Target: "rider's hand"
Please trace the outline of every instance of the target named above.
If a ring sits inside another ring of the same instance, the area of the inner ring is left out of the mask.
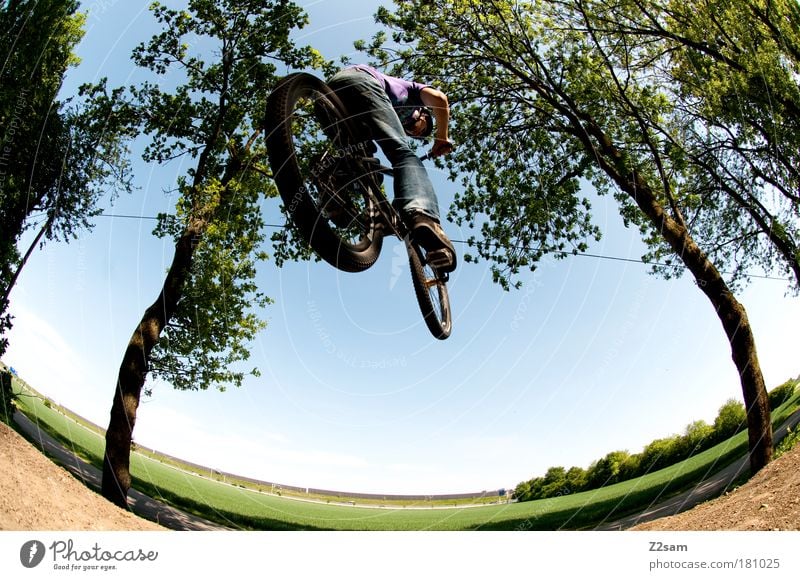
[[[429,157],[433,158],[449,154],[454,148],[454,144],[448,140],[444,139],[435,139],[433,146],[429,154]]]

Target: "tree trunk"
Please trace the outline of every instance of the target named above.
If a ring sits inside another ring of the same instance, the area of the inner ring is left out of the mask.
[[[130,453],[137,410],[148,371],[151,352],[158,342],[165,326],[174,316],[186,282],[190,273],[195,249],[209,225],[204,212],[198,208],[183,233],[176,243],[174,257],[158,298],[145,312],[130,340],[121,363],[107,431],[101,490],[103,496],[123,508],[127,508],[127,493],[131,486],[130,466]],[[221,181],[224,189],[242,168],[239,159],[233,159],[227,166]],[[198,165],[199,169],[195,177],[195,188],[203,179],[206,153],[204,152]]]
[[[23,269],[36,247],[55,220],[56,214],[54,211],[48,218],[43,226],[39,231],[26,252],[22,257],[4,290],[2,299],[0,299],[0,315],[4,312],[8,305],[8,301],[10,294],[18,279]]]
[[[730,344],[733,361],[739,374],[747,416],[751,473],[755,473],[768,464],[772,457],[773,445],[771,419],[768,396],[758,358],[754,338],[745,309],[736,299],[719,272],[694,240],[687,228],[666,212],[646,180],[637,172],[626,168],[622,154],[598,126],[589,122],[590,131],[600,144],[598,161],[604,170],[633,200],[639,208],[649,219],[694,276],[698,286],[714,306]]]
[[[173,260],[158,298],[145,312],[130,340],[121,363],[107,431],[101,490],[103,496],[120,507],[127,508],[127,494],[131,484],[130,466],[130,453],[137,410],[148,370],[150,354],[159,340],[161,332],[176,310],[181,293],[190,272],[195,244],[205,227],[202,222],[194,222],[193,227],[189,227],[177,241]]]
[[[721,275],[694,241],[687,230],[668,217],[662,220],[662,233],[693,275],[700,289],[712,303],[720,320],[731,347],[732,358],[739,374],[747,415],[751,472],[755,473],[768,464],[772,457],[773,446],[771,420],[768,396],[758,358],[755,341],[745,308],[734,296]]]

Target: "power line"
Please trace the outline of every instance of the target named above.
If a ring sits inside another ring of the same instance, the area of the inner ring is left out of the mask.
[[[543,254],[558,254],[566,256],[571,255],[602,260],[632,263],[649,266],[669,268],[678,268],[687,269],[686,266],[678,264],[670,264],[658,262],[651,262],[641,259],[590,253],[586,252],[579,252],[575,253],[571,251],[550,249],[542,249]],[[158,216],[149,216],[122,214],[107,214],[103,213],[98,216],[125,219],[152,220],[158,220]],[[743,274],[745,277],[785,282],[790,282],[790,278],[784,278],[772,276],[755,274]],[[266,228],[285,229],[287,224],[264,224]],[[464,244],[469,245],[469,241],[463,240],[450,239],[452,243]],[[484,245],[495,247],[501,247],[500,244],[492,243],[485,243]],[[528,246],[516,248],[522,250],[530,250],[534,248]],[[734,273],[728,272],[721,272],[722,274],[731,275]]]
[[[128,219],[151,220],[157,220],[160,218],[157,216],[148,216],[121,214],[108,214],[104,213],[102,214],[98,214],[98,217],[106,217],[122,219]]]
[[[631,263],[642,265],[667,268],[679,268],[685,270],[689,269],[685,265],[677,264],[671,264],[660,262],[653,262],[640,259],[589,253],[590,252],[575,252],[564,250],[558,250],[545,248],[539,250],[545,254],[559,254],[565,256],[571,255],[604,260]],[[792,279],[765,275],[744,273],[743,276],[750,278],[754,278],[784,282],[789,283]],[[482,245],[494,247],[503,247],[499,244],[486,242]],[[531,246],[519,246],[514,249],[524,250],[532,250]],[[451,240],[451,242],[468,244],[468,242],[461,240]],[[722,271],[721,274],[729,275],[733,275],[733,272]]]
[[[161,219],[157,216],[145,216],[141,215],[119,214],[111,214],[103,213],[98,215],[98,217],[106,217],[124,219],[151,220],[156,220]],[[273,228],[282,229],[286,227],[286,225],[272,224],[263,224],[267,227]]]

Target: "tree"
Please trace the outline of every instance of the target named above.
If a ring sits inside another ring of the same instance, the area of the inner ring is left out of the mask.
[[[566,472],[566,483],[569,493],[576,493],[584,490],[587,485],[587,475],[586,470],[580,467],[574,466]]]
[[[676,460],[681,460],[692,456],[704,450],[708,446],[708,442],[713,438],[714,432],[714,428],[702,420],[698,420],[687,425],[679,447],[680,451],[680,455]]]
[[[771,410],[774,410],[788,401],[792,398],[795,392],[798,381],[796,380],[788,380],[768,393]]]
[[[617,63],[608,47],[617,43],[627,47],[620,53],[630,60],[629,71],[655,75],[645,82],[671,105],[659,119],[656,115],[645,116],[646,126],[670,159],[664,167],[689,179],[673,189],[693,236],[702,241],[710,260],[729,269],[731,281],[738,282],[749,269],[760,268],[767,272],[792,276],[793,291],[800,291],[800,253],[797,220],[800,197],[800,137],[800,94],[796,81],[800,66],[800,36],[797,31],[800,13],[794,0],[707,0],[693,4],[671,0],[640,0],[632,2],[574,2],[583,29],[603,46],[603,54]],[[657,243],[647,258],[656,261],[673,250]]]
[[[549,468],[543,479],[542,484],[541,496],[547,498],[570,494],[567,484],[566,476],[567,472],[564,467],[558,466]]]
[[[587,471],[587,484],[590,489],[602,487],[617,483],[622,480],[620,476],[624,472],[626,463],[630,461],[630,453],[624,450],[610,452],[603,458],[594,462]]]
[[[523,481],[518,484],[515,488],[513,494],[514,499],[521,502],[528,501],[532,500],[531,493],[531,481]]]
[[[147,83],[131,88],[117,106],[141,120],[141,129],[152,138],[143,155],[147,161],[164,162],[180,157],[192,158],[193,166],[178,183],[179,199],[175,216],[163,216],[155,233],[175,239],[175,252],[160,293],[135,327],[120,365],[106,439],[102,494],[124,508],[130,483],[129,458],[137,410],[147,377],[162,379],[180,389],[204,389],[239,384],[250,371],[242,367],[249,356],[248,344],[265,325],[257,313],[268,301],[254,282],[256,263],[266,257],[259,248],[264,236],[258,204],[261,195],[274,195],[274,187],[260,160],[265,158],[260,129],[266,97],[276,79],[277,63],[296,68],[322,64],[319,55],[310,48],[296,48],[289,36],[293,28],[305,26],[307,18],[298,6],[285,0],[190,0],[187,10],[172,10],[156,3],[151,8],[164,30],[134,50],[133,62],[161,76],[178,71],[185,82],[167,92],[168,83]],[[214,54],[218,59],[207,63],[202,54]]]
[[[640,455],[639,468],[639,473],[642,475],[664,468],[672,464],[678,454],[680,447],[680,440],[678,436],[657,439],[648,444],[643,450]]]
[[[126,134],[100,98],[90,105],[92,95],[81,93],[77,102],[56,100],[67,68],[78,62],[72,50],[83,35],[84,16],[76,13],[78,1],[60,0],[14,0],[0,4],[0,26],[4,32],[0,40],[0,168],[0,287],[0,337],[11,327],[11,317],[7,313],[10,293],[23,266],[35,248],[46,240],[74,238],[79,230],[91,227],[91,218],[97,214],[99,199],[110,189],[129,189],[124,145]],[[39,230],[28,250],[21,257],[16,247],[23,233],[38,224]],[[0,338],[0,355],[5,351],[8,339]]]
[[[735,200],[742,182],[731,178],[723,188],[704,164],[712,163],[695,149],[705,132],[695,131],[702,117],[685,115],[694,103],[675,88],[672,54],[680,49],[645,34],[609,27],[609,14],[648,12],[671,23],[666,3],[637,0],[613,2],[573,0],[520,3],[498,0],[455,2],[398,2],[396,11],[379,10],[378,19],[395,31],[393,49],[384,48],[385,36],[376,36],[370,50],[383,65],[399,59],[398,71],[406,69],[441,86],[451,97],[457,151],[447,162],[454,180],[461,178],[465,190],[456,200],[451,215],[458,223],[480,228],[481,238],[471,238],[480,258],[492,261],[495,278],[506,287],[522,267],[534,268],[544,253],[553,252],[560,256],[585,250],[587,238],[600,236],[591,222],[590,205],[579,191],[590,182],[599,193],[614,195],[625,224],[637,226],[654,257],[668,256],[653,272],[669,277],[689,272],[718,315],[738,372],[747,410],[751,469],[756,472],[772,458],[772,435],[767,395],[747,312],[734,293],[741,275],[739,251],[727,251],[755,238],[760,225]],[[749,244],[746,250],[767,266],[775,263],[773,243]],[[744,170],[722,155],[713,166],[743,176]],[[726,281],[721,267],[731,268],[735,274]],[[680,63],[691,59],[688,55],[674,58]]]
[[[0,421],[11,426],[16,407],[17,395],[13,392],[12,375],[10,371],[6,369],[4,365],[0,365]]]
[[[732,436],[745,427],[747,419],[746,411],[743,404],[735,399],[729,399],[726,403],[721,406],[713,425],[715,442],[722,441]]]

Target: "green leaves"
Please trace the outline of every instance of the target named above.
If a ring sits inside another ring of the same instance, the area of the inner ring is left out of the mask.
[[[398,71],[404,69],[446,91],[452,106],[452,136],[458,147],[446,162],[452,178],[461,181],[464,190],[457,196],[448,216],[459,224],[478,231],[468,241],[478,252],[468,258],[491,260],[495,280],[505,288],[518,284],[516,278],[523,269],[535,269],[538,261],[547,253],[559,257],[585,248],[587,239],[599,239],[599,230],[590,223],[589,203],[581,193],[581,182],[589,175],[584,153],[569,136],[571,129],[555,112],[556,103],[536,92],[543,61],[549,58],[579,69],[581,54],[568,54],[548,38],[535,35],[543,27],[532,8],[509,2],[460,2],[434,3],[419,10],[415,3],[399,3],[395,12],[380,11],[376,18],[399,32],[394,41],[409,43],[399,53]],[[380,59],[390,53],[373,48],[373,54]],[[563,74],[560,80],[564,85],[574,82]]]
[[[257,370],[242,370],[241,364],[249,359],[248,346],[266,326],[257,313],[272,301],[260,291],[255,281],[258,262],[267,258],[260,249],[264,239],[263,223],[259,210],[259,193],[251,189],[247,182],[230,181],[225,187],[216,179],[209,179],[200,192],[194,192],[195,206],[202,199],[209,225],[201,238],[197,240],[191,274],[186,284],[186,291],[175,313],[162,334],[162,339],[152,356],[151,369],[154,376],[167,379],[175,388],[193,390],[206,389],[213,385],[222,390],[229,385],[239,386],[247,374],[257,375]],[[160,233],[179,235],[184,228],[179,221],[165,216],[160,223]]]
[[[275,196],[275,187],[268,174],[259,170],[266,158],[261,126],[266,97],[276,80],[277,63],[292,69],[326,65],[318,52],[309,47],[296,47],[289,36],[293,29],[307,24],[307,17],[294,3],[282,0],[190,0],[186,10],[175,10],[155,2],[152,9],[163,30],[134,50],[133,61],[152,72],[155,79],[127,89],[123,109],[131,112],[140,130],[151,137],[144,151],[145,160],[164,163],[177,158],[191,159],[191,166],[179,180],[175,215],[161,215],[154,234],[175,239],[176,254],[164,284],[164,295],[169,295],[171,307],[161,309],[165,323],[150,355],[148,372],[180,389],[239,386],[247,375],[258,375],[258,370],[246,367],[250,344],[265,327],[262,311],[271,301],[256,285],[257,265],[268,257],[262,248],[266,240],[260,205],[263,197]]]
[[[3,31],[0,47],[4,62],[0,70],[0,224],[0,289],[0,334],[10,327],[10,319],[6,316],[7,298],[25,260],[34,246],[21,258],[16,247],[21,235],[34,224],[30,216],[41,215],[35,245],[54,239],[66,240],[76,237],[79,230],[91,227],[91,218],[97,214],[100,199],[107,191],[129,190],[128,165],[124,157],[126,133],[110,115],[107,98],[101,98],[102,84],[62,103],[56,100],[66,70],[78,62],[72,51],[83,35],[84,16],[76,13],[79,3],[71,1],[40,0],[36,1],[20,0],[0,4],[0,27]],[[0,355],[4,350],[6,341],[0,341]]]
[[[677,252],[664,238],[660,222],[641,210],[636,190],[644,186],[670,219],[688,230],[718,265],[731,271],[731,283],[744,282],[748,268],[795,273],[794,288],[800,288],[797,218],[800,213],[800,126],[799,13],[793,1],[717,0],[695,4],[666,0],[598,2],[538,0],[530,3],[462,0],[455,2],[398,2],[394,11],[380,10],[376,18],[394,32],[395,47],[384,48],[377,37],[368,48],[381,66],[396,63],[396,72],[408,72],[440,87],[450,96],[457,151],[447,164],[453,179],[463,179],[464,190],[450,212],[462,224],[474,224],[480,233],[472,238],[480,256],[495,262],[498,281],[506,287],[524,265],[535,264],[545,248],[581,250],[597,233],[579,189],[590,184],[600,193],[614,194],[626,225],[637,227],[651,250],[645,258],[660,261]],[[681,273],[681,269],[656,267],[654,271],[667,277]]]

